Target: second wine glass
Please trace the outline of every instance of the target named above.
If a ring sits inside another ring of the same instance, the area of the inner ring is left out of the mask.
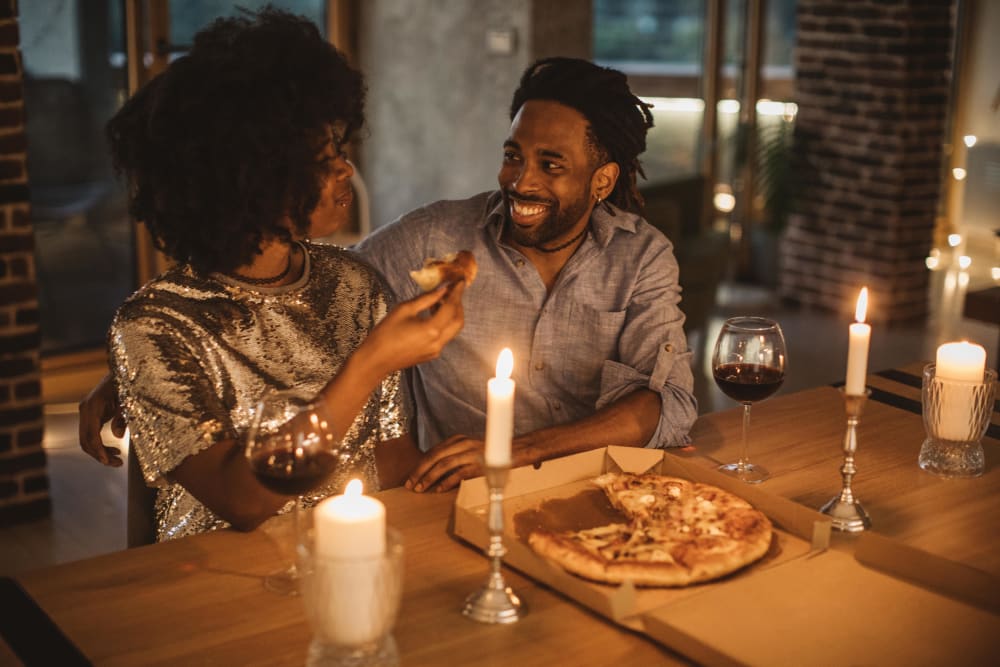
[[[748,435],[751,404],[766,399],[779,389],[784,379],[787,355],[784,337],[780,326],[773,320],[761,317],[740,316],[727,319],[720,332],[713,351],[712,364],[713,378],[723,393],[743,405],[742,434],[740,455],[737,462],[724,464],[718,469],[749,483],[760,483],[769,477],[768,471],[761,466],[750,462],[748,448]]]
[[[277,493],[296,496],[291,515],[291,526],[283,522],[283,527],[290,528],[291,535],[277,535],[277,543],[286,561],[284,569],[265,578],[265,587],[280,594],[294,595],[298,592],[299,575],[295,563],[295,548],[298,539],[299,521],[298,513],[302,495],[319,486],[336,467],[339,441],[331,435],[323,406],[305,399],[290,390],[271,390],[264,394],[258,404],[248,433],[245,454],[257,480],[268,489]]]

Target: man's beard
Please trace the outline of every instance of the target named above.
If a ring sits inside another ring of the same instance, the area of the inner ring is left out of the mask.
[[[505,214],[510,230],[512,240],[517,244],[523,247],[537,248],[552,244],[557,239],[572,229],[583,216],[588,206],[590,195],[589,185],[582,196],[576,200],[565,210],[561,209],[558,201],[537,197],[514,196],[510,191],[504,191]],[[548,213],[545,219],[530,229],[525,229],[512,222],[510,208],[512,199],[527,203],[536,203],[548,205]]]

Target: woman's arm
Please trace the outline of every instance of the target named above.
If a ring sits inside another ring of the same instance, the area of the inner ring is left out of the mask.
[[[463,323],[461,299],[464,286],[460,283],[449,290],[442,289],[403,303],[391,311],[347,360],[341,370],[317,396],[324,403],[335,440],[343,437],[372,392],[387,374],[436,357],[445,344],[459,332]],[[170,477],[216,514],[239,530],[252,530],[279,510],[291,497],[270,492],[258,482],[245,458],[242,443],[229,438],[186,458],[170,473]],[[411,437],[408,435],[378,444],[376,451],[376,463],[383,488],[398,486],[416,463],[420,453]],[[437,310],[428,318],[422,313],[437,304]]]

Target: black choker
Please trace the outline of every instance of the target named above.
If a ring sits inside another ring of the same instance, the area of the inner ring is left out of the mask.
[[[251,277],[235,272],[229,272],[227,275],[247,284],[263,286],[275,283],[285,278],[290,273],[292,265],[292,259],[295,252],[295,247],[293,244],[287,257],[287,262],[283,271],[276,275],[270,277],[260,278]]]
[[[541,246],[535,246],[535,249],[545,253],[554,253],[562,250],[577,242],[579,240],[586,234],[589,229],[589,226],[585,226],[581,231],[581,232],[568,241],[553,248],[545,248]]]

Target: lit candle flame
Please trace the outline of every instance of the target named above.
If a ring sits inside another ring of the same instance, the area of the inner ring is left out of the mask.
[[[868,299],[868,292],[867,287],[863,287],[860,292],[857,302],[855,314],[856,322],[862,323],[865,321]]]
[[[356,497],[360,497],[363,492],[363,485],[360,479],[352,479],[346,486],[344,493],[345,496]]]
[[[513,368],[513,358],[512,351],[508,348],[503,348],[498,357],[496,367],[496,373],[495,377],[503,379],[509,379],[511,376]]]

